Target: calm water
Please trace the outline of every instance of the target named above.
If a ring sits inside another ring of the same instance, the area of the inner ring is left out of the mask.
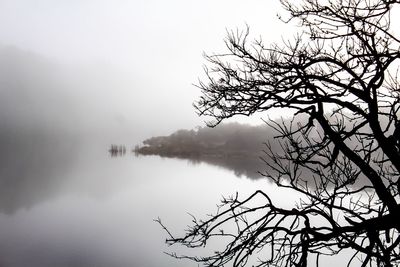
[[[187,212],[201,217],[216,210],[216,205],[222,197],[238,192],[244,196],[259,188],[268,191],[274,199],[279,199],[279,192],[265,180],[255,180],[235,176],[232,171],[202,163],[194,164],[184,160],[164,159],[157,157],[137,157],[129,153],[122,157],[110,157],[107,151],[107,145],[87,143],[78,147],[64,143],[61,149],[28,152],[18,151],[2,157],[8,160],[9,165],[1,167],[1,179],[3,195],[0,207],[0,266],[32,266],[77,266],[141,266],[146,267],[175,266],[198,266],[194,263],[172,259],[162,252],[172,250],[164,245],[165,234],[153,220],[159,216],[172,232],[181,233],[191,220]]]

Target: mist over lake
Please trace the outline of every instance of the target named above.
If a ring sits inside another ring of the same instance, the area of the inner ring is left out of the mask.
[[[155,132],[151,127],[144,127],[148,122],[131,123],[134,117],[123,116],[125,104],[123,98],[113,100],[109,97],[95,103],[92,99],[99,99],[95,92],[89,93],[82,87],[89,86],[100,93],[114,82],[92,84],[89,78],[82,84],[81,73],[60,65],[37,54],[14,47],[4,46],[0,48],[0,102],[1,116],[0,141],[0,250],[0,266],[122,266],[197,266],[193,263],[175,260],[162,253],[169,249],[164,246],[165,232],[153,220],[160,217],[177,232],[182,231],[191,219],[187,212],[201,216],[206,212],[215,212],[217,204],[221,198],[238,192],[248,194],[260,186],[268,188],[272,185],[265,181],[253,181],[229,168],[209,165],[205,163],[174,159],[167,159],[156,156],[137,157],[132,151],[133,147]],[[127,147],[125,156],[112,157],[108,150],[113,142]],[[107,107],[115,101],[120,109],[108,114]],[[92,78],[98,77],[99,70],[88,69],[84,74],[92,73]],[[156,133],[169,133],[161,127]]]
[[[3,0],[0,5],[0,68],[0,267],[72,267],[105,266],[122,267],[197,266],[196,262],[176,261],[163,253],[172,250],[164,245],[166,234],[154,220],[160,217],[172,231],[181,232],[193,219],[188,213],[201,217],[206,214],[216,212],[218,203],[222,198],[238,192],[244,196],[261,187],[279,200],[279,192],[267,181],[262,179],[250,180],[261,166],[257,155],[246,159],[244,168],[240,159],[232,163],[159,157],[155,155],[137,156],[132,151],[136,145],[151,137],[169,135],[179,129],[193,129],[198,126],[204,126],[208,118],[199,118],[192,105],[201,93],[193,85],[202,74],[203,51],[215,51],[222,46],[226,30],[250,23],[260,25],[268,22],[269,30],[255,25],[270,36],[280,36],[282,30],[275,30],[270,21],[275,15],[276,4],[255,3],[251,5],[238,1],[190,3],[179,0],[167,2],[159,1],[49,1]],[[108,151],[113,144],[126,146],[126,155],[112,157]],[[260,117],[232,120],[255,125],[262,123]]]
[[[164,246],[166,234],[153,220],[160,217],[176,232],[181,232],[191,220],[189,213],[203,216],[204,212],[216,212],[216,205],[223,196],[228,196],[237,192],[246,195],[258,188],[273,189],[267,181],[254,182],[244,176],[238,178],[232,171],[202,163],[193,164],[186,160],[164,159],[157,156],[137,157],[129,151],[125,156],[111,157],[107,150],[109,146],[104,143],[85,140],[75,140],[65,136],[60,136],[53,140],[47,136],[40,136],[35,139],[31,136],[22,136],[6,153],[2,153],[1,177],[2,191],[0,210],[0,236],[2,241],[0,247],[1,264],[5,266],[134,266],[196,266],[193,262],[177,261],[162,253],[169,249]],[[20,140],[30,140],[34,143],[24,142]]]
[[[400,1],[284,0],[261,1],[218,0],[191,1],[87,0],[82,1],[26,0],[0,0],[0,267],[166,267],[233,266],[237,267],[298,266],[400,266],[400,99],[399,62],[400,40],[397,27],[400,19]]]

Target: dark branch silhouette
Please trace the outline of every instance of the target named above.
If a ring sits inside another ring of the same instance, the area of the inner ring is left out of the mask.
[[[210,116],[215,119],[209,124],[216,125],[225,119],[239,114],[246,115],[277,109],[292,110],[294,115],[290,123],[267,122],[278,132],[281,143],[280,149],[274,149],[267,143],[265,163],[269,168],[262,174],[274,180],[278,186],[291,190],[301,195],[297,206],[292,209],[281,209],[264,192],[258,191],[246,199],[241,199],[237,196],[224,200],[217,213],[203,221],[195,220],[183,237],[169,236],[167,244],[181,244],[190,248],[205,246],[214,239],[225,241],[226,247],[204,257],[181,256],[203,263],[207,266],[242,266],[249,264],[256,266],[298,266],[319,265],[321,257],[353,252],[347,266],[397,266],[400,262],[400,246],[399,177],[400,165],[399,126],[400,90],[398,76],[398,60],[400,56],[400,40],[391,28],[391,8],[399,8],[400,1],[382,0],[336,0],[328,1],[306,0],[296,1],[280,0],[289,15],[287,21],[297,20],[304,31],[292,41],[267,47],[261,40],[249,41],[249,29],[230,33],[226,39],[227,53],[208,56],[207,80],[199,83],[203,95],[195,105],[200,115]]]

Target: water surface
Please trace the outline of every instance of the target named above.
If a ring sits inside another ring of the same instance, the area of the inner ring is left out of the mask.
[[[188,213],[201,217],[216,211],[216,205],[222,197],[239,192],[245,196],[255,190],[261,188],[270,192],[273,197],[280,198],[272,185],[265,180],[252,181],[244,176],[238,177],[232,171],[203,163],[194,164],[189,161],[176,159],[164,159],[156,156],[136,157],[129,152],[123,157],[111,157],[107,152],[108,144],[69,141],[65,140],[62,144],[45,145],[38,140],[29,145],[3,155],[3,160],[9,163],[2,167],[1,178],[3,195],[0,207],[0,266],[12,267],[17,266],[83,266],[142,266],[146,267],[173,266],[197,266],[194,262],[178,261],[165,255],[162,251],[172,251],[163,244],[166,235],[153,220],[160,216],[173,232],[181,233],[192,220]]]

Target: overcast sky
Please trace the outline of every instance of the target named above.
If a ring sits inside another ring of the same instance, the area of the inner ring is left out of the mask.
[[[42,0],[0,0],[0,44],[32,52],[71,70],[71,75],[64,79],[73,80],[74,88],[64,86],[76,106],[82,106],[78,110],[87,117],[82,123],[112,122],[120,127],[121,131],[128,130],[134,124],[137,131],[141,131],[143,136],[165,134],[179,128],[190,128],[202,123],[204,119],[198,118],[191,104],[199,93],[193,85],[202,74],[203,52],[209,53],[225,51],[223,40],[228,29],[243,29],[248,23],[254,36],[262,35],[266,42],[280,41],[282,36],[289,38],[289,34],[277,17],[279,4],[277,0],[264,1],[260,0],[208,0],[198,1],[176,0],[165,1],[159,0],[70,0],[66,1]],[[47,110],[42,112],[57,114],[57,111]],[[7,99],[18,103],[21,99]],[[42,72],[39,64],[36,71]],[[101,126],[93,126],[96,130]],[[31,90],[37,90],[33,85]]]

